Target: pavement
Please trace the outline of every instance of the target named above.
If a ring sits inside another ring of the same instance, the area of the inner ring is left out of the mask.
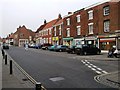
[[[4,61],[2,54],[0,49],[0,90],[10,90],[8,89],[12,90],[16,89],[15,90],[17,89],[28,90],[36,90],[34,89],[35,87],[35,85],[21,72],[13,63],[13,74],[10,74],[10,66],[9,62],[10,58],[8,55],[8,58],[7,65],[5,65],[5,59]]]
[[[9,61],[7,65],[5,65],[5,61],[2,56],[1,49],[0,51],[0,89],[4,90],[4,88],[29,88],[30,90],[34,90],[35,86],[26,76],[27,75],[24,75],[17,67],[16,68],[14,64],[14,68],[13,73],[11,76],[9,73]],[[120,90],[120,84],[118,76],[120,76],[119,73],[120,75],[120,71],[116,72],[114,72],[106,74],[96,76],[95,78],[97,82],[107,85],[108,85],[114,88],[119,88]],[[77,59],[80,58],[95,60],[118,60],[116,61],[120,60],[120,58],[109,58],[107,57],[107,53],[106,51],[102,51],[102,54],[101,55],[85,56],[76,56]],[[9,57],[8,55],[8,59],[12,59]]]

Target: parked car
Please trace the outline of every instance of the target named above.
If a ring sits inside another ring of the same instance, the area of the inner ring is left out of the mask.
[[[35,48],[35,44],[31,44],[27,46],[30,48]]]
[[[45,43],[41,45],[41,47],[43,50],[47,50],[49,46],[53,46],[52,45],[48,43]]]
[[[93,54],[100,54],[101,52],[101,50],[97,47],[94,45],[87,45],[83,44],[85,45],[79,45],[79,46],[75,48],[75,53],[78,54],[82,55]]]
[[[75,47],[77,46],[71,46],[67,48],[66,47],[66,52],[69,53],[75,53]]]
[[[9,45],[4,43],[2,47],[4,48],[2,49],[9,49]]]
[[[54,46],[50,46],[49,45],[48,50],[53,51],[54,51],[57,46],[58,45],[52,45]]]
[[[41,49],[41,44],[36,44],[35,47],[37,49]]]
[[[69,47],[65,45],[58,45],[57,47],[56,45],[55,51],[66,51],[66,47],[67,48]]]

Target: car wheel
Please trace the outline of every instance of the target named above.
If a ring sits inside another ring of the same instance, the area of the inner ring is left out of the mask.
[[[87,55],[87,52],[85,50],[84,55]]]
[[[100,51],[97,51],[97,55],[101,54],[100,53]]]
[[[63,50],[60,49],[59,51],[61,52]]]

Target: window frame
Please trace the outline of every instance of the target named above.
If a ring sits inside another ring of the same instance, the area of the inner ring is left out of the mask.
[[[105,33],[110,32],[110,20],[104,20],[103,24],[103,28]],[[109,23],[108,24],[108,22],[109,22]]]
[[[94,23],[89,23],[88,26],[88,34],[94,34]],[[92,25],[92,29],[91,27]]]

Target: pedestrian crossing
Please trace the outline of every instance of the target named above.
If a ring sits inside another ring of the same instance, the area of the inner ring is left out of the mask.
[[[107,74],[108,72],[102,69],[91,63],[87,60],[81,60],[82,63],[93,71],[97,73],[98,74]]]

